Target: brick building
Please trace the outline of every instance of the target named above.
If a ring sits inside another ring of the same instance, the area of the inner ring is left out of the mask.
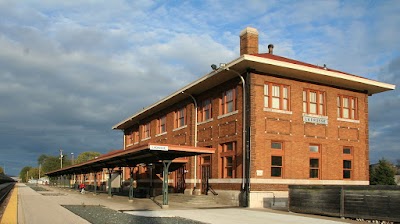
[[[240,57],[228,63],[213,67],[213,71],[194,82],[117,124],[112,128],[124,131],[124,150],[131,149],[147,144],[198,146],[216,148],[216,154],[184,158],[174,163],[175,167],[169,178],[171,184],[178,191],[188,194],[199,194],[214,190],[220,197],[233,204],[254,207],[264,207],[265,198],[278,197],[287,197],[288,184],[297,184],[318,185],[322,184],[345,185],[369,185],[368,95],[395,89],[395,86],[334,70],[325,66],[317,66],[278,56],[273,54],[273,45],[268,46],[268,53],[258,53],[258,33],[256,29],[248,27],[240,33]],[[155,164],[143,164],[137,173],[147,173],[149,167],[153,169]],[[129,172],[125,171],[123,179],[129,178]],[[150,181],[144,177],[142,183]]]

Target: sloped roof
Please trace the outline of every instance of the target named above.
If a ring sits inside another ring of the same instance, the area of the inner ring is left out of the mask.
[[[170,106],[189,98],[187,94],[182,94],[182,92],[195,96],[204,92],[227,81],[238,77],[237,73],[242,74],[246,72],[249,68],[256,73],[258,72],[276,75],[286,78],[309,82],[341,88],[353,91],[362,92],[370,95],[395,89],[395,85],[381,82],[355,75],[295,60],[267,53],[265,54],[259,54],[249,55],[245,54],[214,71],[212,71],[199,79],[178,90],[161,100],[155,103],[113,126],[112,129],[125,129],[136,123],[140,123],[141,120]]]

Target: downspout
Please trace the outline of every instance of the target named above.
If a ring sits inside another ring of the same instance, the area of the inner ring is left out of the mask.
[[[194,147],[197,147],[197,126],[198,120],[197,116],[198,108],[197,102],[193,95],[186,93],[182,91],[181,93],[187,95],[191,97],[194,103],[195,109],[195,115],[194,132]],[[193,193],[196,189],[197,183],[197,155],[195,155],[194,158],[194,186]]]
[[[246,89],[245,87],[246,83],[244,79],[240,73],[227,67],[228,68],[223,68],[227,71],[231,71],[237,75],[238,75],[242,82],[242,133],[242,161],[242,169],[243,167],[242,174],[242,188],[244,194],[245,192],[247,180],[246,175],[247,174],[246,169],[246,122]],[[246,192],[246,203],[245,207],[248,207],[248,196]]]
[[[251,145],[251,125],[249,125],[245,127],[247,131],[246,134],[247,143],[246,146],[246,166],[247,164],[246,171],[247,169],[246,178],[245,192],[246,196],[246,203],[247,207],[250,207],[250,193],[251,185],[250,187],[251,173],[251,155],[250,151]],[[246,73],[248,74],[246,75],[247,81],[247,86],[248,84],[247,93],[248,99],[246,99],[247,101],[247,106],[246,110],[251,111],[251,105],[250,90],[251,84],[250,73],[250,69],[248,68]],[[250,117],[251,119],[250,113],[247,113],[246,122],[246,124],[250,124]]]

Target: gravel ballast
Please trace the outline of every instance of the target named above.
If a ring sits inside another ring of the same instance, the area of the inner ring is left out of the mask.
[[[205,224],[202,222],[196,221],[179,217],[151,217],[137,216],[123,213],[110,209],[104,207],[99,205],[64,205],[62,206],[91,223],[96,224],[118,224],[122,223],[127,224]]]

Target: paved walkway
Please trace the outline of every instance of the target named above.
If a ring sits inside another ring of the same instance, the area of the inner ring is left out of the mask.
[[[57,197],[53,196],[46,197],[41,194],[22,184],[17,184],[18,190],[18,224],[43,224],[47,223],[58,224],[72,223],[81,224],[86,224],[90,223],[83,219],[66,209],[60,206],[60,200],[53,200]],[[61,196],[64,197],[69,197],[67,196]]]
[[[119,196],[113,196],[111,199],[105,194],[94,195],[90,192],[83,195],[78,192],[73,190],[51,187],[46,187],[50,191],[45,191],[37,192],[23,184],[17,184],[18,190],[18,223],[23,224],[43,224],[50,223],[54,224],[75,223],[89,223],[63,207],[62,205],[101,205],[114,210],[123,211],[129,214],[144,216],[149,216],[166,217],[177,216],[209,223],[227,224],[246,223],[250,223],[254,224],[261,223],[277,223],[281,224],[290,223],[332,224],[339,223],[352,223],[354,222],[340,219],[296,214],[265,209],[225,208],[203,209],[188,208],[185,204],[179,204],[170,205],[169,209],[162,209],[152,201],[148,199],[134,199],[133,202],[129,202],[127,197]]]
[[[126,212],[126,213],[135,215],[153,217],[175,217],[177,216],[190,219],[212,224],[243,224],[247,223],[256,224],[275,223],[284,224],[334,224],[345,223],[342,222],[299,216],[290,213],[282,214],[264,211],[259,211],[240,208],[224,208],[220,209],[204,209],[182,210],[174,210],[152,211],[136,211]]]

